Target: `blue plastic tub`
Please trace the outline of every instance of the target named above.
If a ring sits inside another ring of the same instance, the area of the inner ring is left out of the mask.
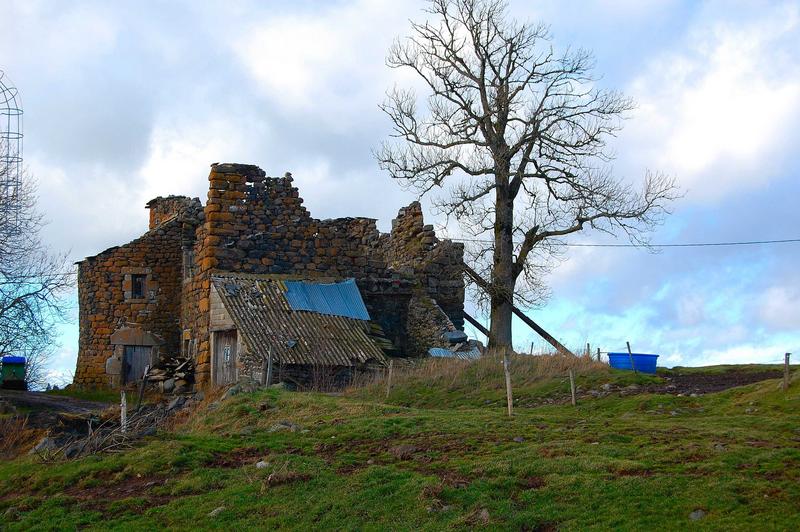
[[[610,364],[612,368],[627,370],[632,370],[631,361],[632,357],[635,369],[640,372],[652,374],[656,373],[658,355],[652,354],[631,353],[627,353],[608,353]]]

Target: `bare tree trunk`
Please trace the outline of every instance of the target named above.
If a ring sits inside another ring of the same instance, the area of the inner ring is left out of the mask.
[[[491,317],[489,344],[490,348],[512,349],[512,312],[514,288],[513,257],[513,199],[509,198],[507,176],[497,176],[498,187],[496,193],[496,222],[494,228],[494,252],[492,274]]]

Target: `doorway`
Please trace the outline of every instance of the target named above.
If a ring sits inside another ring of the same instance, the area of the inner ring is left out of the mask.
[[[219,331],[214,333],[212,365],[213,379],[213,383],[218,386],[222,386],[236,382],[238,373],[237,368],[238,354],[237,350],[238,338],[237,331],[235,330]]]

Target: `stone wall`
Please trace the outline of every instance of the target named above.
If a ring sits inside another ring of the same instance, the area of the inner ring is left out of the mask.
[[[105,364],[114,353],[111,337],[114,332],[123,328],[136,328],[164,339],[158,351],[161,356],[173,356],[179,352],[180,344],[179,324],[181,284],[181,246],[182,224],[175,219],[155,228],[127,245],[112,248],[79,263],[78,275],[79,299],[79,350],[74,382],[79,385],[93,387],[111,385]],[[146,276],[144,298],[133,298],[133,278],[136,274]]]
[[[425,225],[421,206],[419,202],[414,202],[401,210],[393,221],[391,233],[385,242],[386,256],[389,266],[412,277],[420,288],[428,294],[448,316],[457,329],[463,329],[463,320],[465,288],[462,269],[464,246],[460,243],[438,239],[432,225]]]
[[[202,207],[198,198],[191,199],[185,196],[171,196],[163,197],[159,196],[151,200],[146,204],[146,208],[150,210],[149,217],[149,228],[150,230],[179,214],[184,212],[188,209]]]
[[[314,219],[305,208],[290,174],[280,178],[270,178],[257,166],[238,164],[214,164],[210,171],[208,199],[204,210],[205,220],[197,226],[193,254],[193,275],[184,285],[184,304],[182,326],[196,341],[197,382],[206,382],[210,374],[209,312],[210,306],[210,276],[215,272],[263,273],[355,278],[371,315],[383,328],[389,338],[402,346],[406,343],[408,305],[414,288],[421,288],[438,302],[456,326],[463,325],[463,304],[464,284],[458,265],[463,257],[463,246],[436,239],[432,226],[424,226],[421,208],[417,202],[401,211],[390,234],[379,233],[374,219],[364,218]]]

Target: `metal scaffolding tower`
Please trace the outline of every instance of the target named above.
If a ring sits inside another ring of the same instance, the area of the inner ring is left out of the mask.
[[[21,182],[23,137],[22,130],[22,110],[19,93],[1,69],[0,72],[0,225],[8,229],[15,228],[19,218],[20,203],[18,200]]]

